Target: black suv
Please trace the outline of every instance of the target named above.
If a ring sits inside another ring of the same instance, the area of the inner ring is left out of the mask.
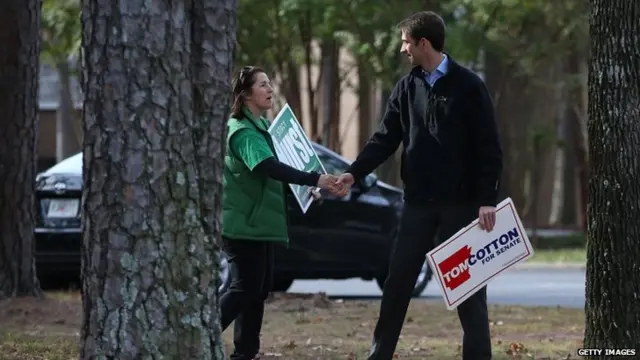
[[[277,247],[274,291],[286,291],[296,279],[336,279],[359,278],[366,280],[375,279],[381,288],[386,277],[392,244],[396,235],[400,212],[403,206],[402,190],[379,181],[373,174],[354,186],[346,197],[339,198],[324,192],[322,199],[313,203],[306,214],[302,213],[294,197],[289,193],[287,197],[288,206],[290,243],[289,248],[282,246]],[[36,262],[39,273],[48,274],[72,271],[79,272],[81,240],[80,205],[82,193],[82,152],[62,161],[38,176],[36,194],[39,209],[36,230]],[[345,172],[350,162],[329,149],[314,143],[314,147],[327,172],[336,175]],[[425,261],[415,286],[414,296],[420,296],[431,277],[431,270]],[[229,286],[228,263],[221,252],[221,276],[223,281],[220,291]]]

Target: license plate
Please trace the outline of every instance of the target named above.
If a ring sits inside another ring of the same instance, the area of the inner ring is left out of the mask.
[[[49,205],[47,216],[50,218],[72,218],[76,217],[78,213],[79,203],[79,199],[51,199]]]

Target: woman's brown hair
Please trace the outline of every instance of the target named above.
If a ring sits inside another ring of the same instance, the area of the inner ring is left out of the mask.
[[[242,107],[247,96],[250,95],[252,88],[255,82],[255,75],[259,73],[264,73],[264,70],[258,67],[252,66],[244,66],[237,74],[234,78],[232,84],[233,104],[231,110],[231,116],[235,118],[240,118],[242,115]]]

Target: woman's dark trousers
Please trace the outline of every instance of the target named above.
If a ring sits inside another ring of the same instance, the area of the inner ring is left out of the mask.
[[[274,256],[272,243],[265,241],[242,240],[234,239],[224,239],[224,251],[228,258],[231,281],[230,288],[220,297],[221,315],[221,323],[223,332],[235,319],[234,328],[234,351],[231,356],[231,360],[252,360],[260,350],[260,335],[264,311],[264,302],[272,288]]]

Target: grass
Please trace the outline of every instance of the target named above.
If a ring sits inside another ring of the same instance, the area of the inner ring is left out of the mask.
[[[586,248],[569,248],[567,249],[536,249],[533,257],[526,262],[533,263],[557,265],[582,265],[586,264]]]
[[[365,358],[379,309],[379,300],[330,300],[321,294],[311,295],[277,294],[268,302],[262,335],[262,360],[356,360]],[[50,294],[47,300],[25,299],[12,299],[0,303],[0,360],[68,360],[77,359],[79,335],[82,311],[79,297],[76,293],[58,294]],[[490,306],[494,359],[572,359],[583,338],[584,311],[575,309],[508,306]],[[447,311],[440,300],[414,300],[411,304],[397,350],[397,359],[460,359],[461,332],[456,313]],[[231,349],[232,328],[223,333],[228,353]]]

